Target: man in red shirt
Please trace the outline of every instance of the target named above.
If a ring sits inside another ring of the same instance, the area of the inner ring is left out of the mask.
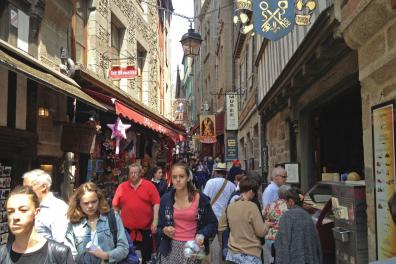
[[[129,179],[118,186],[112,202],[114,210],[121,213],[121,217],[125,228],[130,232],[131,238],[137,247],[141,251],[142,257],[142,263],[144,264],[151,259],[152,249],[152,234],[155,234],[158,220],[158,212],[160,200],[159,194],[154,184],[151,182],[142,178],[143,174],[143,168],[138,164],[133,164],[129,166]]]

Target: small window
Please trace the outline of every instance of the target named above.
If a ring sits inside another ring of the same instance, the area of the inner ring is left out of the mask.
[[[127,54],[122,55],[122,44],[123,44],[125,28],[119,20],[112,14],[111,19],[111,41],[110,54],[111,62],[112,66],[119,65],[117,66],[122,66],[123,62],[125,62],[126,61],[121,59]],[[119,80],[113,80],[113,83],[117,86],[121,88],[122,90],[127,91],[127,84],[128,86],[126,79],[123,79]]]
[[[138,73],[139,77],[138,82],[138,88],[140,91],[140,98],[142,101],[143,97],[143,83],[145,68],[145,64],[146,60],[147,52],[144,48],[140,43],[137,43],[137,57]],[[145,96],[148,96],[148,94],[145,94]]]
[[[72,38],[74,38],[74,43],[72,40],[72,55],[73,59],[78,63],[76,64],[81,64],[86,65],[87,57],[86,59],[87,53],[87,34],[86,30],[87,20],[88,15],[87,14],[87,5],[86,0],[78,0],[74,2],[72,24],[73,31]]]
[[[120,65],[121,44],[121,30],[112,20],[111,27],[111,48],[112,64]]]

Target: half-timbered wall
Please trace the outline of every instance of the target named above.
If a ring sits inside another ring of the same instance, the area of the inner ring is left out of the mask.
[[[258,103],[262,100],[285,68],[288,62],[292,57],[319,15],[323,11],[332,5],[334,1],[332,0],[318,0],[317,3],[318,4],[311,18],[311,24],[308,26],[298,26],[296,25],[292,32],[278,41],[268,41],[264,51],[259,59],[260,61],[258,68]],[[257,40],[258,47],[262,46],[264,39],[258,35]]]

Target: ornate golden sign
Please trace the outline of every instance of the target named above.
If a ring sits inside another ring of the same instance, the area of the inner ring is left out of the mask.
[[[306,26],[310,24],[311,23],[310,21],[312,14],[316,7],[317,6],[315,1],[313,0],[309,0],[304,3],[304,1],[302,0],[297,0],[296,3],[296,14],[295,21],[297,25],[302,26]]]

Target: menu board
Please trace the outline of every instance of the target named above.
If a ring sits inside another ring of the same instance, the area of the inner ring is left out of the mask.
[[[300,170],[299,163],[293,162],[288,162],[284,163],[285,170],[287,171],[287,181],[285,182],[292,184],[299,184],[300,182]]]
[[[6,199],[7,199],[10,192],[11,182],[11,173],[12,167],[8,166],[3,166],[0,162],[0,245],[4,244],[7,242],[8,236],[8,226],[7,222],[6,203]]]
[[[375,185],[376,226],[377,234],[377,259],[382,260],[387,259],[396,255],[396,227],[392,220],[388,206],[388,202],[395,190],[395,144],[394,113],[394,102],[388,102],[372,107],[373,156],[373,166]]]

